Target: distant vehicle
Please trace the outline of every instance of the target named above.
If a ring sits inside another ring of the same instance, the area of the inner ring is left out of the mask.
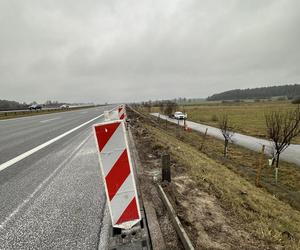
[[[181,112],[178,111],[174,113],[173,118],[177,119],[178,120],[183,120],[187,119],[187,114],[185,114]]]
[[[34,104],[30,106],[29,105],[29,110],[41,110],[42,108],[42,106],[38,104]]]
[[[69,105],[64,104],[59,107],[62,109],[69,109]]]

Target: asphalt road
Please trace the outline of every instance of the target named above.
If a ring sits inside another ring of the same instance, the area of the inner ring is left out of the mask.
[[[8,113],[23,112],[34,112],[37,110],[22,109],[18,109],[20,110],[0,110],[0,114],[3,113]],[[70,104],[69,109],[84,107],[89,107],[92,105],[71,105]],[[55,107],[51,108],[43,107],[42,110],[57,110],[61,108],[59,107]]]
[[[232,139],[233,143],[255,151],[261,151],[262,145],[267,146],[265,151],[267,155],[272,155],[273,149],[273,145],[270,141],[258,138],[237,133],[234,133]],[[224,140],[224,138],[222,134],[218,128],[213,127],[206,125],[201,124],[190,121],[186,121],[187,126],[192,129],[200,132],[204,134],[207,127],[207,134],[214,137],[219,139]],[[281,160],[289,162],[294,163],[300,166],[300,145],[292,144],[280,155]],[[161,114],[159,118],[166,119],[169,121],[174,123],[178,123],[178,121],[174,119],[171,119]],[[159,113],[153,113],[152,115],[157,117]],[[180,125],[183,126],[183,121],[180,121]]]
[[[106,206],[106,200],[103,185],[101,179],[97,153],[91,127],[92,124],[100,122],[104,117],[100,117],[23,159],[11,165],[7,166],[0,171],[0,249],[97,249],[99,244],[104,247],[107,243],[109,218]],[[10,159],[18,159],[18,156],[102,114],[104,110],[108,110],[113,107],[99,107],[88,109],[0,121],[0,170]]]

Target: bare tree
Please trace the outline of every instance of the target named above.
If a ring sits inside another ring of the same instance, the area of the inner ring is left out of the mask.
[[[163,114],[164,113],[164,109],[165,107],[163,102],[161,102],[163,101],[159,102],[159,107],[160,113],[158,115],[158,120],[160,120],[160,114]]]
[[[275,154],[275,160],[276,164],[275,169],[275,178],[276,184],[278,179],[278,170],[279,166],[280,154],[290,145],[293,138],[300,134],[300,105],[294,110],[290,110],[286,112],[279,111],[275,111],[265,114],[265,118],[267,130],[267,135],[269,139],[273,142]]]
[[[149,100],[149,102],[146,102],[144,105],[145,108],[147,113],[151,113],[152,104]]]
[[[177,107],[177,104],[174,102],[170,101],[166,101],[164,107],[164,113],[167,117],[165,119],[166,123],[165,124],[167,129],[167,121],[168,117],[170,117],[175,111]]]
[[[205,143],[208,130],[208,128],[206,128],[205,132],[202,136],[202,142],[200,147],[199,149],[201,152],[204,148]]]
[[[223,153],[225,158],[227,157],[228,147],[229,142],[233,141],[232,140],[232,136],[234,135],[233,128],[231,125],[227,114],[224,114],[218,119],[219,123],[218,123],[220,131],[221,131],[224,138],[224,153]]]
[[[164,108],[165,114],[165,115],[170,116],[176,111],[177,105],[176,103],[171,101],[167,101],[165,105],[165,110]]]

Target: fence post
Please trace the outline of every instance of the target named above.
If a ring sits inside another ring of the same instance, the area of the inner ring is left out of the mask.
[[[261,155],[260,156],[258,170],[256,177],[256,186],[258,186],[259,188],[260,184],[260,178],[262,170],[264,164],[263,163],[264,157],[265,145],[262,145]]]
[[[208,130],[208,128],[206,128],[204,135],[203,133],[202,142],[200,147],[200,151],[202,151],[204,147],[206,137]]]
[[[165,154],[163,155],[162,156],[162,181],[166,181],[171,182],[171,178],[170,161],[170,156],[169,154]]]

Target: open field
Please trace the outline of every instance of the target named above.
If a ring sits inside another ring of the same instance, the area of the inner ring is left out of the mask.
[[[258,160],[262,157],[259,153],[231,143],[228,149],[229,155],[227,159],[223,159],[224,141],[206,135],[206,137],[203,145],[203,134],[195,131],[191,131],[187,132],[180,129],[174,123],[168,123],[167,128],[165,127],[166,123],[157,119],[157,122],[165,132],[176,137],[194,147],[209,157],[222,164],[249,181],[255,183],[256,174],[258,169]],[[300,211],[300,172],[299,167],[295,164],[280,161],[279,180],[278,185],[275,184],[274,175],[274,168],[269,166],[267,156],[263,156],[263,168],[260,183],[265,190],[283,200]],[[156,120],[152,117],[149,117],[149,119]]]
[[[227,113],[235,129],[235,131],[244,134],[262,138],[266,138],[265,114],[271,111],[275,111],[279,110],[284,112],[293,109],[298,106],[285,101],[276,101],[274,102],[251,102],[229,103],[213,103],[207,102],[202,104],[194,105],[179,106],[178,109],[188,114],[188,119],[195,122],[205,124],[216,127],[218,126],[218,119],[222,114]],[[300,136],[296,137],[293,142],[294,143],[300,144]],[[158,107],[152,108],[152,112],[159,112]]]
[[[75,110],[84,109],[95,107],[96,106],[86,106],[84,107],[79,107],[67,109],[63,109],[59,108],[55,109],[51,109],[26,111],[17,111],[17,110],[13,112],[10,111],[6,112],[0,112],[0,120],[16,118],[23,117],[40,115],[47,114],[63,112],[71,111]]]
[[[172,163],[172,171],[173,184],[165,189],[173,201],[174,206],[196,248],[207,249],[233,249],[238,245],[243,249],[300,249],[300,214],[298,204],[293,203],[294,198],[299,199],[300,183],[299,168],[291,164],[281,163],[280,176],[280,184],[276,186],[273,181],[273,169],[265,166],[261,183],[262,187],[258,188],[254,184],[258,155],[259,154],[230,144],[229,159],[225,160],[222,157],[222,142],[213,138],[207,138],[204,148],[201,152],[199,148],[202,139],[201,134],[194,132],[185,132],[181,130],[177,130],[176,125],[170,124],[165,129],[165,123],[159,123],[150,118],[139,118],[140,131],[138,136],[146,140],[147,149],[150,149],[149,160],[160,152],[167,152],[171,155]]]

